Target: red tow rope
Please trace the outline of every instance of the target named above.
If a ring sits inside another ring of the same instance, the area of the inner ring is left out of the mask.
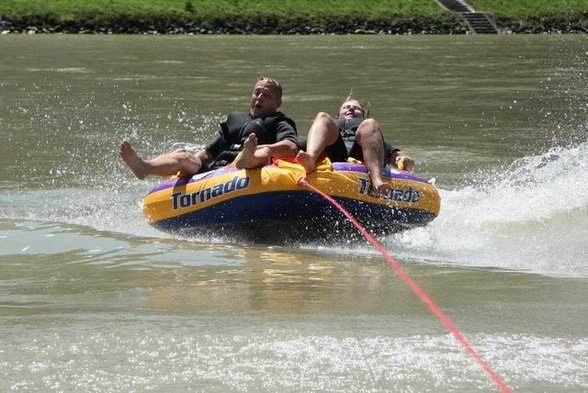
[[[511,392],[510,388],[483,358],[478,353],[454,324],[428,296],[398,263],[391,257],[377,240],[341,205],[331,197],[307,182],[305,178],[301,178],[298,183],[311,189],[323,197],[342,212],[349,220],[363,235],[384,257],[388,261],[390,265],[402,278],[418,296],[441,321],[445,325],[471,356],[484,370],[495,384],[499,390],[504,393]]]

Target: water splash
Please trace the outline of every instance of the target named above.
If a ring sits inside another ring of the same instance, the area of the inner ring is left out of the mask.
[[[503,170],[479,174],[473,184],[454,191],[441,190],[442,210],[439,218],[427,227],[401,233],[388,239],[388,247],[399,251],[400,257],[424,260],[439,260],[445,263],[476,267],[480,266],[527,271],[547,274],[588,276],[588,248],[585,241],[588,237],[587,221],[588,212],[588,141],[576,146],[567,148],[561,147],[554,148],[541,155],[531,156],[518,160]]]

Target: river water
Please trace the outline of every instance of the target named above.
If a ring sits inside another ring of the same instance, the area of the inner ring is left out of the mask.
[[[251,88],[257,75],[271,75],[282,82],[285,94],[282,110],[295,119],[303,136],[317,111],[334,112],[349,92],[369,103],[370,114],[379,121],[388,140],[414,156],[418,175],[435,179],[442,197],[442,214],[428,226],[379,239],[385,248],[457,326],[472,345],[514,391],[588,391],[588,92],[586,36],[193,36],[171,37],[115,36],[6,36],[0,40],[0,391],[289,391],[456,392],[489,391],[495,388],[490,378],[378,253],[368,243],[330,244],[321,241],[283,245],[243,243],[235,239],[181,238],[156,231],[145,222],[141,210],[142,197],[161,179],[135,180],[117,156],[118,141],[128,137],[142,154],[150,157],[186,144],[199,146],[210,139],[226,112],[246,109]]]

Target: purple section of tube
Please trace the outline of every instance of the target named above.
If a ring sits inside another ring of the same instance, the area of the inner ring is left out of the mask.
[[[210,178],[227,173],[239,171],[238,169],[233,166],[228,166],[200,174],[195,175],[189,178],[181,178],[164,181],[153,188],[149,193],[154,193],[166,189]],[[332,163],[334,171],[350,171],[363,173],[367,173],[367,168],[363,165],[345,162],[337,162]],[[385,176],[392,178],[405,179],[421,182],[426,182],[426,180],[407,172],[401,172],[393,171],[389,169],[385,169],[384,172]]]

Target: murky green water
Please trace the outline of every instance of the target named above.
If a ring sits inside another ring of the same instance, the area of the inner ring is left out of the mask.
[[[200,145],[209,140],[227,111],[246,110],[251,87],[257,75],[267,74],[283,82],[285,94],[282,110],[295,119],[303,136],[317,111],[334,112],[349,91],[370,105],[370,112],[380,123],[387,139],[416,157],[418,175],[436,178],[442,197],[442,214],[430,226],[381,239],[386,249],[445,312],[512,389],[523,391],[587,391],[588,255],[586,220],[588,216],[588,176],[586,44],[585,36],[440,36],[392,37],[331,36],[293,37],[212,37],[56,36],[1,36],[0,41],[0,357],[0,389],[10,391],[489,391],[494,385],[445,328],[376,251],[366,244],[332,245],[321,242],[280,247],[270,244],[243,244],[233,239],[175,238],[148,227],[139,208],[143,197],[158,180],[138,181],[130,175],[116,154],[119,141],[128,136],[143,155],[152,156],[186,143]]]

